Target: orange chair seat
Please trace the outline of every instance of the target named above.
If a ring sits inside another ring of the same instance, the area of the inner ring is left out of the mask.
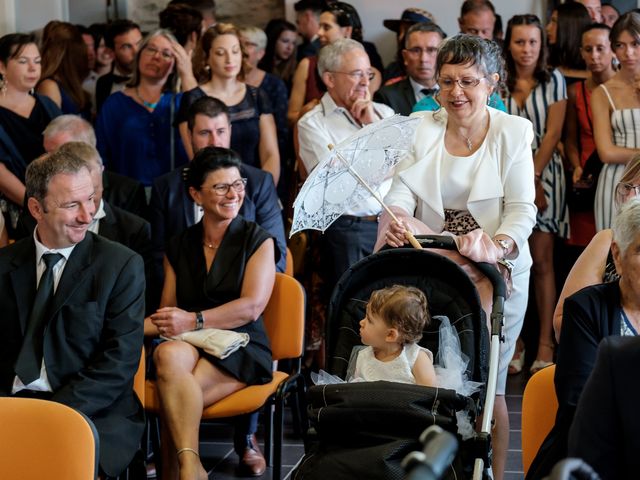
[[[274,371],[272,381],[266,384],[249,386],[230,395],[203,410],[202,419],[223,418],[235,416],[253,412],[259,409],[271,395],[275,393],[280,383],[288,377],[288,374],[280,371]],[[159,413],[160,409],[156,383],[147,379],[145,393],[145,405],[146,409],[155,413]]]

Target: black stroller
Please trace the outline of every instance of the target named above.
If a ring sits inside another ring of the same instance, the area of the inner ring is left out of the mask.
[[[364,317],[366,305],[372,291],[395,284],[411,285],[422,289],[428,298],[431,315],[447,316],[458,333],[462,350],[469,358],[467,373],[469,378],[486,386],[485,391],[466,398],[451,390],[387,382],[370,382],[314,386],[309,389],[309,418],[312,427],[305,448],[305,456],[293,474],[292,479],[338,479],[357,478],[378,479],[405,478],[400,462],[409,452],[422,449],[417,437],[428,427],[435,424],[455,434],[457,430],[456,412],[467,411],[473,422],[477,413],[483,408],[492,412],[497,372],[497,364],[505,289],[503,278],[494,267],[486,264],[475,264],[493,284],[492,347],[490,355],[486,317],[476,288],[463,269],[450,259],[433,252],[409,248],[387,249],[361,260],[345,273],[334,289],[327,316],[326,343],[327,368],[329,373],[345,378],[352,348],[360,343],[358,322]],[[490,427],[491,415],[485,415],[481,432],[461,444],[455,459],[443,478],[471,478],[475,466],[474,478],[485,478],[491,457]],[[420,344],[437,354],[439,342],[439,321],[434,321],[424,332]],[[454,250],[456,246],[451,237],[425,236],[417,237],[424,247]],[[495,364],[494,368],[489,368],[490,356]]]

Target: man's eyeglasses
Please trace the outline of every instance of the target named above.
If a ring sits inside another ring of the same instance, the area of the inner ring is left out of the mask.
[[[375,77],[375,73],[372,71],[365,71],[358,70],[351,72],[347,72],[333,71],[329,73],[348,75],[352,80],[361,81],[366,77],[371,82]]]
[[[174,58],[174,53],[169,50],[161,50],[155,47],[151,46],[147,46],[143,49],[142,53],[146,54],[147,56],[152,57],[156,55],[156,54],[160,54],[164,60],[169,61]]]
[[[428,47],[424,48],[418,47],[414,47],[406,49],[405,49],[410,55],[415,56],[422,56],[423,52],[431,56],[437,54],[438,48],[436,47]]]
[[[215,184],[210,187],[202,187],[203,189],[210,188],[214,191],[216,195],[221,196],[227,195],[230,189],[233,189],[235,193],[240,193],[244,191],[247,182],[247,178],[242,178],[237,180],[230,184],[228,183],[221,183]]]
[[[437,81],[440,86],[441,90],[449,90],[453,89],[456,83],[462,89],[469,89],[477,86],[484,77],[477,78],[473,77],[465,77],[457,79],[454,79],[446,77],[442,77]]]

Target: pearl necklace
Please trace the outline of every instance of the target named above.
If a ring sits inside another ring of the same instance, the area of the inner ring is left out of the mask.
[[[207,243],[203,241],[203,245],[208,248],[214,250],[218,249],[220,247],[218,246],[214,246],[213,244]]]

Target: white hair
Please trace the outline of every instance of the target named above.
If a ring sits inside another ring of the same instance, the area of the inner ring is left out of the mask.
[[[61,133],[68,133],[71,137],[71,141],[83,142],[95,147],[97,143],[94,129],[90,123],[77,115],[65,114],[52,119],[43,132],[45,138],[50,138]]]
[[[626,202],[614,219],[612,224],[613,238],[619,248],[621,255],[625,254],[628,248],[640,234],[640,198],[635,197]]]
[[[321,48],[318,57],[318,71],[321,77],[326,72],[336,71],[340,68],[342,61],[344,55],[353,50],[358,50],[365,51],[363,45],[355,40],[346,38],[337,40],[336,41]]]

